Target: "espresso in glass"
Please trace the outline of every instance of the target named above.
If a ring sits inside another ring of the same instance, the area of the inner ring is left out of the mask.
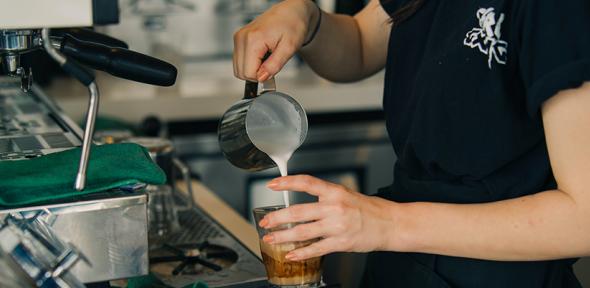
[[[317,239],[298,242],[294,242],[277,244],[269,244],[261,240],[268,233],[291,228],[300,223],[285,224],[271,229],[265,229],[257,225],[260,247],[264,265],[267,273],[269,284],[273,287],[280,287],[284,288],[297,287],[305,288],[321,287],[322,261],[322,257],[317,257],[299,261],[291,261],[284,258],[290,251],[307,246],[319,240]],[[282,205],[256,208],[253,211],[256,224],[268,213],[284,208],[285,206]]]

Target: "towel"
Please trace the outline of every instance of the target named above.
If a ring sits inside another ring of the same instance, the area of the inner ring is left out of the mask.
[[[57,200],[99,192],[127,185],[131,185],[139,183],[154,184],[164,184],[166,179],[162,171],[151,159],[146,149],[136,144],[128,143],[92,146],[89,165],[87,171],[86,189],[77,192],[74,188],[74,183],[78,168],[81,149],[77,148],[26,160],[14,161],[0,161],[0,206],[9,207],[28,205]]]

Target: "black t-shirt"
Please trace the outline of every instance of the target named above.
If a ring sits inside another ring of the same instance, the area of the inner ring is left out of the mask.
[[[471,1],[449,0],[426,0],[424,5],[414,16],[392,29],[385,78],[384,105],[390,137],[399,159],[395,171],[396,190],[398,201],[433,201],[463,203],[490,202],[535,193],[555,187],[547,152],[540,108],[543,102],[561,90],[578,87],[586,81],[590,81],[590,1],[586,0],[486,0]],[[382,0],[382,5],[390,14],[409,0]]]
[[[386,70],[383,102],[389,135],[398,158],[395,168],[394,185],[379,192],[381,197],[400,202],[422,201],[456,203],[482,203],[514,198],[556,188],[549,160],[540,110],[543,102],[562,90],[578,87],[590,79],[590,0],[425,0],[423,7],[407,21],[394,26],[391,33]],[[373,252],[368,259],[364,287],[580,287],[571,269],[572,260],[528,262],[500,262],[414,253]],[[383,8],[390,14],[410,0],[381,0]]]

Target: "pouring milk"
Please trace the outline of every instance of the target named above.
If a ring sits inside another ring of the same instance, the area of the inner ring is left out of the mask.
[[[267,154],[277,165],[282,176],[288,176],[288,162],[294,152],[301,144],[305,137],[302,133],[302,120],[298,111],[289,102],[282,98],[271,95],[261,95],[256,104],[251,107],[249,118],[246,125],[248,134],[254,145],[261,151]],[[283,198],[285,206],[289,207],[289,191],[283,191]]]

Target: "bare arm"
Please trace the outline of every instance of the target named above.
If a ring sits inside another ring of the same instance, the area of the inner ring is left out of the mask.
[[[397,203],[363,195],[340,186],[307,176],[295,176],[278,178],[269,183],[270,189],[304,191],[319,196],[319,203],[292,206],[269,215],[260,223],[269,228],[282,223],[316,220],[315,222],[272,234],[264,240],[275,243],[322,237],[321,241],[291,253],[290,259],[301,259],[338,251],[360,251],[383,250],[420,252],[492,260],[545,260],[590,255],[590,133],[588,129],[590,125],[590,82],[580,88],[563,91],[545,102],[542,112],[548,149],[553,171],[558,185],[557,189],[515,199],[484,204]]]
[[[353,17],[342,15],[336,15],[324,13],[319,31],[313,41],[300,51],[304,59],[317,74],[329,80],[337,82],[347,82],[360,80],[377,72],[385,66],[389,36],[392,27],[388,21],[389,17],[377,0],[372,0],[363,10]]]
[[[391,26],[388,22],[388,16],[377,0],[373,0],[360,12],[354,16],[338,15],[322,12],[319,30],[311,43],[302,49],[302,44],[309,39],[320,18],[318,8],[309,0],[286,0],[273,7],[240,30],[234,36],[234,72],[237,78],[263,81],[277,74],[291,57],[300,50],[302,55],[316,73],[329,80],[339,82],[348,82],[362,79],[384,68],[387,54],[387,47]],[[262,58],[267,51],[272,51],[272,55],[262,64]]]
[[[397,236],[392,235],[388,248],[395,250],[415,251],[493,260],[541,260],[590,255],[590,133],[589,129],[590,125],[590,82],[579,89],[564,91],[544,103],[542,111],[547,143],[553,171],[558,184],[558,189],[516,199],[486,204],[466,205],[454,205],[423,203],[402,205],[400,211],[395,213],[399,216]]]

